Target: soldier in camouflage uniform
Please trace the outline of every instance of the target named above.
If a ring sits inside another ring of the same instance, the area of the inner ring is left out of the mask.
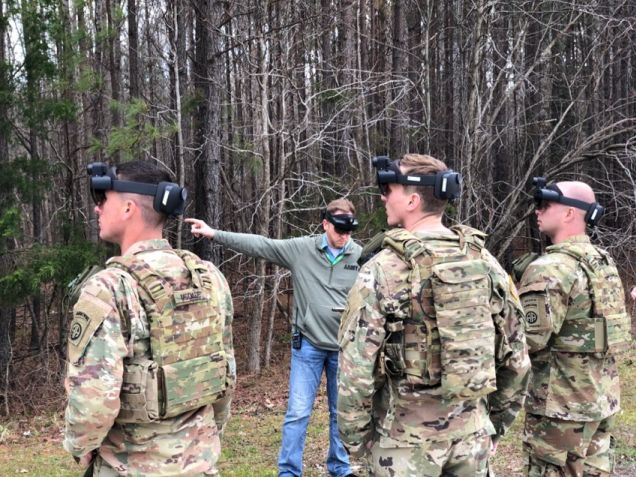
[[[155,200],[147,193],[117,192],[126,186],[154,188],[170,181],[169,175],[150,163],[135,160],[112,169],[111,176],[99,177],[111,185],[94,192],[101,239],[119,245],[122,255],[108,260],[108,266],[87,281],[74,308],[69,337],[68,366],[65,384],[68,395],[64,447],[87,470],[85,475],[106,476],[195,476],[216,475],[215,465],[220,453],[220,435],[229,416],[231,395],[236,376],[231,329],[233,310],[230,292],[226,280],[216,267],[188,252],[175,250],[162,237],[162,229],[167,217],[157,202],[170,203],[172,193],[163,189],[155,194]],[[194,367],[202,373],[190,372]]]
[[[625,312],[623,287],[614,263],[606,252],[592,245],[586,233],[586,220],[591,220],[594,210],[601,211],[589,186],[579,182],[563,182],[538,189],[535,195],[537,202],[536,215],[539,228],[554,244],[546,248],[546,253],[528,266],[522,277],[519,290],[525,313],[526,333],[532,366],[532,376],[525,405],[527,413],[524,436],[524,451],[527,459],[526,476],[610,476],[613,465],[613,440],[611,436],[615,415],[620,409],[619,377],[615,356],[628,344],[630,319]]]
[[[448,201],[459,193],[460,176],[448,170],[444,163],[429,156],[409,154],[377,172],[389,226],[397,227],[387,232],[383,249],[362,267],[357,280],[350,292],[339,335],[341,350],[339,367],[338,422],[342,439],[351,454],[366,458],[369,475],[398,477],[443,476],[479,477],[487,475],[489,457],[496,448],[496,443],[509,427],[522,406],[530,368],[523,328],[523,313],[513,284],[498,262],[484,247],[485,234],[465,226],[444,227],[441,217]],[[457,184],[455,193],[443,193],[454,179]],[[431,187],[416,187],[419,182]]]

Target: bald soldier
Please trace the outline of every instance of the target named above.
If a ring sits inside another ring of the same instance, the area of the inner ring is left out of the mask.
[[[484,477],[487,472],[488,458],[522,407],[530,367],[523,330],[523,315],[515,288],[498,262],[484,247],[485,233],[465,226],[446,227],[441,220],[448,201],[460,195],[461,176],[432,156],[407,153],[399,162],[380,157],[374,160],[388,224],[394,228],[386,233],[382,250],[363,266],[350,292],[339,335],[341,350],[338,383],[338,423],[343,442],[352,454],[366,459],[368,475],[392,477]]]
[[[604,211],[596,201],[592,188],[581,182],[563,182],[546,185],[544,178],[535,178],[536,214],[539,230],[551,239],[553,245],[546,247],[546,253],[528,266],[521,279],[520,294],[525,313],[526,334],[532,365],[532,377],[525,405],[526,415],[523,447],[527,460],[526,475],[533,477],[548,475],[571,476],[609,476],[613,466],[613,442],[611,435],[615,416],[620,408],[620,388],[615,356],[628,346],[630,319],[625,310],[623,287],[614,263],[607,252],[591,244],[586,232],[586,225],[596,226]]]
[[[174,250],[161,234],[168,216],[182,213],[186,191],[170,181],[170,175],[151,162],[134,161],[110,168],[104,163],[89,164],[90,182],[101,239],[119,246],[122,255],[109,259],[106,268],[93,276],[86,282],[74,307],[68,346],[68,366],[65,384],[68,396],[65,419],[64,447],[86,471],[85,475],[111,477],[120,475],[152,477],[217,475],[215,465],[220,453],[220,434],[229,415],[230,397],[236,375],[231,333],[232,311],[231,295],[225,278],[213,265],[184,250]]]

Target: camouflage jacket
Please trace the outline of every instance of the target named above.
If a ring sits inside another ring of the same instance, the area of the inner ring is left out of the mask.
[[[522,277],[519,288],[526,315],[526,334],[532,365],[532,377],[525,406],[527,412],[565,420],[584,421],[599,421],[620,410],[620,389],[618,371],[614,356],[606,354],[562,352],[551,349],[551,344],[561,331],[566,320],[591,317],[592,305],[587,276],[576,259],[569,254],[556,252],[556,247],[575,245],[591,248],[590,253],[595,253],[595,249],[586,235],[571,237],[555,246],[548,247],[545,254],[529,265]]]
[[[75,307],[74,321],[81,318],[85,332],[94,334],[81,356],[70,356],[65,383],[68,399],[65,415],[66,424],[64,447],[73,455],[79,457],[94,451],[120,474],[132,476],[196,475],[213,470],[220,451],[219,433],[229,416],[231,394],[212,404],[171,418],[145,424],[122,424],[115,422],[120,410],[120,394],[125,359],[134,356],[150,356],[150,330],[145,311],[141,306],[136,284],[130,275],[119,269],[109,268],[94,275],[86,284]],[[149,240],[136,243],[128,250],[127,254],[143,254],[144,260],[166,273],[175,281],[189,279],[187,268],[165,240]],[[236,375],[231,328],[233,313],[231,295],[225,277],[210,263],[205,261],[216,281],[220,306],[219,314],[224,320],[223,343],[227,353],[229,389],[233,388]],[[75,316],[81,303],[83,310],[93,310],[89,316]]]
[[[341,438],[352,454],[363,455],[371,441],[378,441],[381,447],[405,447],[422,445],[428,441],[455,439],[483,430],[498,436],[503,435],[522,407],[528,378],[529,362],[523,328],[523,314],[514,285],[496,260],[483,248],[482,257],[488,265],[493,292],[498,294],[500,306],[490,309],[496,332],[495,341],[497,390],[484,397],[473,399],[443,399],[440,386],[422,386],[410,385],[404,380],[388,378],[382,364],[388,324],[387,317],[382,311],[382,302],[398,298],[410,273],[408,265],[394,250],[385,248],[363,266],[356,282],[349,294],[339,336],[341,349],[338,382],[338,422]],[[454,233],[419,233],[415,236],[426,242],[426,246],[430,249],[459,247],[459,236]],[[423,289],[422,294],[431,293]]]

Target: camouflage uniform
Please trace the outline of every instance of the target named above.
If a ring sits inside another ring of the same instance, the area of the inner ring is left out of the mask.
[[[613,301],[624,311],[624,291],[614,264],[605,253],[592,246],[587,236],[579,235],[547,248],[546,254],[530,264],[524,273],[520,285],[520,293],[526,316],[526,334],[532,365],[532,377],[525,406],[527,412],[524,435],[524,449],[527,459],[526,475],[534,476],[555,475],[582,476],[604,476],[610,474],[613,466],[613,445],[611,434],[615,414],[620,410],[620,391],[618,371],[614,354],[601,351],[575,352],[575,348],[564,347],[563,342],[572,346],[595,346],[595,336],[582,326],[594,319],[590,280],[580,260],[570,254],[577,250],[597,261],[607,259],[609,275],[603,279],[603,286]],[[598,321],[595,327],[598,333]]]
[[[530,367],[524,335],[522,310],[514,286],[497,261],[482,247],[476,251],[484,268],[485,298],[475,304],[484,310],[486,332],[479,339],[491,347],[492,388],[474,397],[448,397],[440,383],[444,378],[444,367],[441,363],[440,336],[436,322],[441,315],[436,306],[433,310],[431,280],[423,276],[419,288],[413,285],[413,266],[385,241],[385,248],[362,267],[357,280],[350,292],[339,335],[341,350],[339,371],[338,422],[342,440],[352,454],[367,457],[369,475],[381,476],[432,476],[447,475],[473,477],[486,475],[491,440],[501,437],[522,407]],[[483,234],[467,227],[454,227],[452,233],[409,233],[400,228],[387,232],[388,239],[406,238],[406,243],[423,245],[428,252],[413,260],[424,263],[437,253],[459,251],[464,245],[466,236],[478,237],[483,246]],[[414,377],[393,371],[393,366],[399,360],[432,372]],[[460,263],[451,270],[465,291],[471,291],[472,281],[465,272],[468,265]],[[449,346],[462,342],[463,334],[470,334],[476,330],[462,329],[461,318],[456,321],[456,339],[451,339]],[[471,345],[454,346],[464,359],[479,358]],[[470,317],[473,313],[472,305],[463,303],[454,317]],[[397,343],[401,356],[396,356],[394,335],[403,325],[404,329]],[[415,295],[422,304],[418,309],[408,303]],[[413,340],[415,326],[421,338]],[[396,323],[395,317],[402,313],[404,317]]]
[[[86,284],[74,309],[74,317],[69,338],[69,361],[65,384],[68,395],[64,448],[77,458],[92,452],[95,456],[93,472],[97,476],[191,476],[216,475],[215,465],[220,453],[220,434],[229,416],[231,395],[236,376],[232,342],[231,325],[233,313],[231,295],[225,278],[210,262],[202,262],[210,270],[217,293],[219,307],[217,311],[227,363],[226,376],[228,388],[224,396],[212,404],[188,411],[176,416],[147,423],[121,423],[121,391],[125,365],[132,356],[150,357],[150,328],[146,313],[140,302],[137,284],[130,275],[122,270],[109,268],[93,276]],[[127,257],[133,254],[142,258],[154,270],[159,270],[174,285],[189,283],[190,275],[182,260],[165,240],[149,240],[135,243],[127,252]]]

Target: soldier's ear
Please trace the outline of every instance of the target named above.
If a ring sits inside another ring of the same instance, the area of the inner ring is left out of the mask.
[[[124,201],[123,208],[123,213],[127,215],[128,216],[132,215],[137,207],[137,205],[133,200],[129,199],[128,199]]]
[[[573,207],[568,207],[566,211],[565,217],[562,219],[566,222],[571,222],[575,220],[579,215],[583,218],[584,212],[582,211],[578,211],[580,210]]]
[[[411,210],[416,210],[420,208],[421,204],[421,198],[419,194],[415,193],[411,193],[409,197],[409,201],[407,205],[410,211]]]

